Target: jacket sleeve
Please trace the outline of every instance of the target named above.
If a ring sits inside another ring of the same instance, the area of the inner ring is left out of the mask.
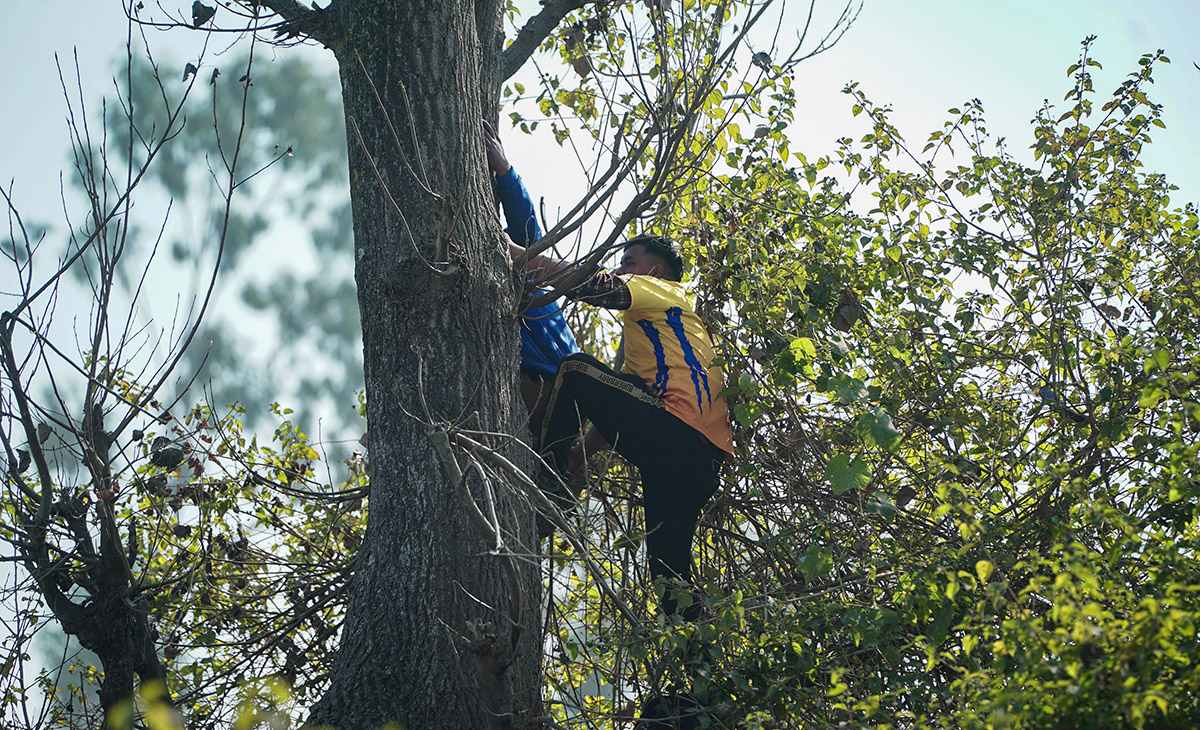
[[[515,168],[511,168],[506,174],[497,176],[497,193],[508,225],[505,231],[517,246],[526,247],[541,238],[542,234],[531,198]]]
[[[620,310],[628,310],[632,303],[632,295],[626,279],[604,271],[597,268],[592,274],[581,282],[574,288],[565,292],[565,296],[571,299],[604,308]]]

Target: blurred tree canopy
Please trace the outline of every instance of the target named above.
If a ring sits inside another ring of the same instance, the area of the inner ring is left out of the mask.
[[[252,425],[269,427],[272,419],[265,406],[276,399],[294,404],[296,421],[311,429],[321,419],[330,436],[347,436],[346,426],[356,420],[350,407],[363,387],[361,337],[351,260],[344,254],[352,242],[344,118],[335,70],[318,66],[306,57],[290,54],[253,64],[252,93],[238,99],[236,79],[250,68],[248,56],[236,47],[203,67],[185,108],[190,119],[148,169],[142,184],[163,202],[135,215],[133,243],[147,248],[164,222],[159,215],[167,200],[179,203],[157,244],[171,254],[172,273],[154,279],[161,302],[195,288],[194,274],[212,256],[218,241],[224,241],[216,306],[196,338],[205,345],[189,349],[183,371],[207,386],[215,404],[241,404]],[[117,73],[129,104],[108,109],[110,127],[124,135],[129,132],[122,116],[132,107],[137,130],[163,129],[167,111],[159,96],[175,103],[183,93],[183,86],[154,80],[168,62],[136,57],[128,75]],[[214,192],[212,166],[234,131],[244,129],[240,152],[248,168],[239,196],[226,215],[224,200]],[[121,139],[114,147],[125,163],[142,164],[145,152]],[[136,286],[126,270],[122,284]],[[350,449],[334,448],[338,459]]]

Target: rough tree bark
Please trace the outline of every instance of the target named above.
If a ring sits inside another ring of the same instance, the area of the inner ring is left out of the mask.
[[[340,0],[327,11],[319,33],[339,60],[349,140],[356,274],[364,343],[371,483],[368,529],[357,559],[355,581],[330,689],[315,707],[310,723],[348,730],[371,730],[392,722],[407,728],[516,728],[539,714],[538,573],[532,561],[517,566],[515,582],[468,520],[448,470],[433,445],[444,423],[490,432],[517,432],[514,366],[517,360],[515,283],[492,200],[482,147],[482,112],[496,107],[502,2],[495,0],[440,0],[417,3]],[[508,484],[491,485],[507,543],[534,547],[532,511]],[[486,500],[484,485],[474,476],[468,482],[477,502]],[[510,619],[514,596],[521,598],[519,626]]]

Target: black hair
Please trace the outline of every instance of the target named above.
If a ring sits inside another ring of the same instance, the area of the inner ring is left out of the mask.
[[[677,282],[681,280],[684,269],[683,261],[673,241],[665,236],[643,234],[627,240],[624,244],[624,251],[636,245],[642,245],[647,253],[659,258],[666,266],[671,274],[670,279]]]

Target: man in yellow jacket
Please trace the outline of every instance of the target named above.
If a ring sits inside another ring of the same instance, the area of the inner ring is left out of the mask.
[[[641,475],[649,565],[652,576],[692,581],[691,545],[700,511],[719,486],[719,468],[733,449],[728,410],[723,397],[723,372],[713,365],[713,344],[680,284],[684,264],[670,239],[658,236],[640,236],[626,241],[620,265],[613,273],[597,270],[564,295],[582,302],[623,312],[625,364],[620,374],[589,355],[577,353],[562,359],[549,397],[541,442],[549,461],[565,479],[583,467],[585,456],[610,445],[638,468]],[[564,276],[573,268],[570,264],[539,255],[525,262],[526,271],[551,279]],[[677,611],[673,591],[668,590],[663,609],[670,613]],[[592,425],[582,444],[577,443],[582,418]],[[509,249],[514,260],[524,254],[524,249],[514,244]],[[698,605],[682,612],[686,619],[698,617]]]

